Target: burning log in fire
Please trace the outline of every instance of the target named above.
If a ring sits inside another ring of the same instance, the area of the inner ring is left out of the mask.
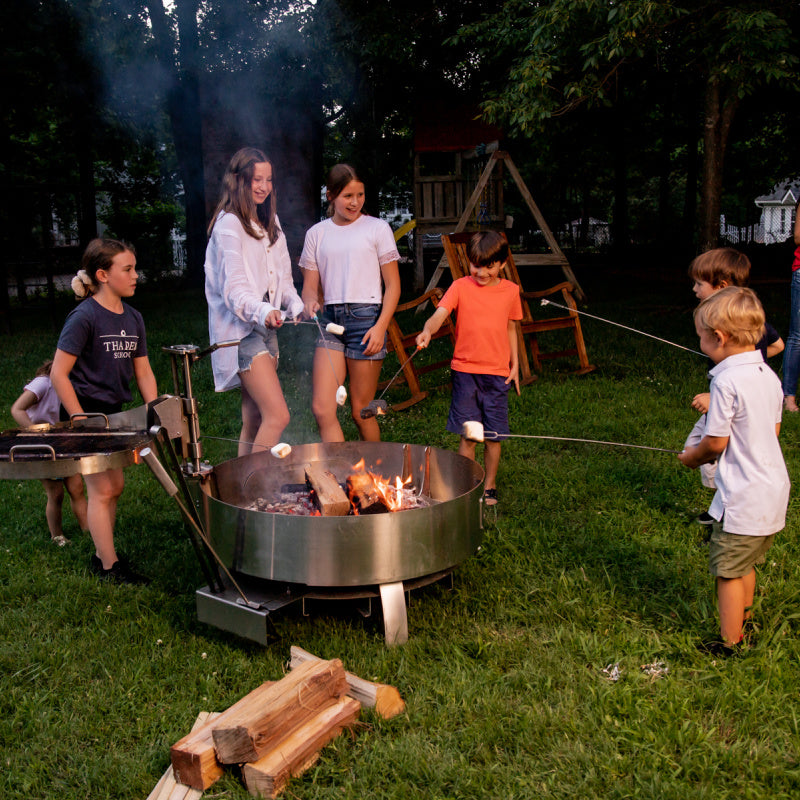
[[[365,515],[400,511],[431,506],[434,502],[430,498],[419,494],[411,485],[411,476],[404,480],[399,476],[390,479],[366,470],[365,463],[361,458],[346,478],[344,484],[340,484],[335,475],[321,464],[309,463],[304,466],[305,487],[301,484],[287,484],[278,496],[257,498],[251,505],[252,510],[274,513],[307,516],[332,516]]]

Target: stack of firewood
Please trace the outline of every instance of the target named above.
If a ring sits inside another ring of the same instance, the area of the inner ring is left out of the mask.
[[[241,774],[250,795],[274,798],[282,791],[290,777],[299,775],[316,761],[322,748],[345,730],[354,727],[363,703],[388,719],[402,712],[405,705],[397,690],[392,687],[364,680],[346,672],[338,659],[324,661],[299,648],[292,647],[291,671],[281,681],[264,683],[221,714],[201,714],[193,730],[171,747],[171,765],[147,800],[193,800],[222,776],[226,766],[242,766]]]

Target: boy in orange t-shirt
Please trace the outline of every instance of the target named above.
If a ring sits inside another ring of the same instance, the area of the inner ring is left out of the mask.
[[[417,346],[425,348],[451,312],[456,311],[456,340],[452,362],[452,399],[447,424],[447,431],[461,434],[463,422],[480,421],[493,438],[485,438],[484,462],[485,469],[484,500],[489,506],[498,503],[496,484],[502,440],[510,433],[508,421],[508,392],[512,381],[519,394],[518,352],[515,320],[523,319],[519,289],[515,283],[501,278],[499,274],[508,258],[508,245],[504,237],[493,231],[475,233],[468,245],[467,252],[470,263],[470,275],[454,281],[416,339]],[[459,453],[475,461],[476,443],[461,435]]]

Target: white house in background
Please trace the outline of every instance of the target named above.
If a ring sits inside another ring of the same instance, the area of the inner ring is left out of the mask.
[[[756,198],[755,203],[761,210],[761,216],[760,225],[763,231],[763,244],[782,243],[793,236],[794,210],[800,198],[800,180],[787,180],[775,185],[771,192]]]

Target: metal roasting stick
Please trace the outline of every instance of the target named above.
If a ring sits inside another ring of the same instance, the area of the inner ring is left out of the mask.
[[[323,333],[322,327],[316,314],[312,318],[318,329],[320,337],[322,338],[328,360],[336,382],[340,389],[344,389],[343,385],[339,384],[336,372],[325,337]],[[336,400],[338,405],[344,405],[344,399],[341,403],[339,402],[340,394],[339,390],[337,388],[337,395]]]
[[[484,430],[484,440],[489,433],[489,440],[495,440],[502,436],[506,436],[512,438],[521,438],[542,439],[558,441],[565,441],[606,445],[620,447],[640,449],[676,454],[683,452],[682,450],[677,450],[633,444],[580,438],[564,437],[541,435],[528,435],[514,434],[502,435],[494,431],[488,431]]]
[[[360,412],[362,419],[370,418],[380,414],[385,414],[388,409],[388,404],[382,398],[400,374],[406,365],[424,348],[417,346],[410,356],[403,362],[399,368],[386,385],[378,398],[374,399],[364,408]]]
[[[570,312],[574,311],[578,314],[628,330],[689,352],[705,357],[703,353],[637,329],[600,317],[578,309],[573,309],[567,306],[543,298],[541,301],[541,306],[552,305]]]

